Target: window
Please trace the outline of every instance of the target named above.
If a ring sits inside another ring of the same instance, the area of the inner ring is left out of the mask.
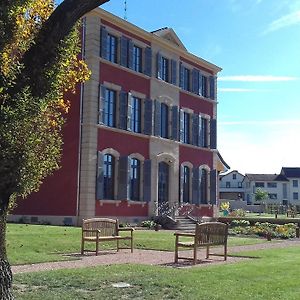
[[[130,200],[139,200],[140,198],[140,162],[138,159],[134,158],[132,160],[131,158],[130,171]]]
[[[158,168],[158,195],[159,213],[163,213],[168,203],[169,193],[169,166],[168,164],[164,162],[160,162]]]
[[[204,97],[208,97],[208,91],[207,86],[208,80],[206,76],[202,76],[202,96]]]
[[[200,185],[201,191],[201,203],[206,204],[208,203],[207,199],[208,193],[208,179],[207,181],[208,172],[204,169],[202,169],[201,176],[201,187]]]
[[[183,89],[187,91],[191,90],[190,89],[190,70],[184,67],[183,70]]]
[[[110,34],[108,34],[107,39],[107,59],[112,62],[116,63],[118,62],[117,60],[118,42],[118,38]]]
[[[141,132],[141,99],[140,99],[136,97],[131,97],[131,130],[134,132]]]
[[[142,48],[139,47],[134,45],[133,50],[133,70],[137,72],[142,72]]]
[[[163,57],[162,58],[162,70],[161,79],[167,82],[169,81],[169,60],[167,58]]]
[[[293,187],[298,187],[298,180],[293,180]]]
[[[230,182],[228,180],[226,183],[226,188],[230,188]]]
[[[190,171],[189,167],[185,166],[183,168],[183,201],[185,203],[189,202],[190,196]]]
[[[112,90],[108,89],[106,89],[105,92],[104,111],[104,124],[111,127],[115,127],[116,125],[116,92]]]
[[[274,200],[278,199],[277,198],[277,194],[275,193],[270,193],[268,194],[269,198],[269,199]]]
[[[115,159],[112,155],[108,154],[105,154],[104,157],[104,166],[103,170],[104,182],[104,199],[114,199],[114,179]]]
[[[242,182],[238,182],[238,188],[242,188]]]
[[[236,174],[233,174],[233,180],[236,180]]]
[[[183,117],[183,142],[186,143],[190,143],[190,114],[186,112],[184,112]]]
[[[298,200],[298,192],[293,192],[293,200]]]
[[[169,109],[167,105],[163,103],[161,103],[161,129],[160,136],[164,138],[168,138],[169,136],[168,132],[169,120]]]
[[[267,185],[268,188],[277,188],[277,183],[275,182],[268,182]]]
[[[204,118],[201,118],[201,137],[200,135],[201,141],[200,146],[203,147],[208,147],[208,139],[207,135],[208,125],[208,120]]]
[[[264,182],[255,182],[255,187],[264,187],[264,185],[265,187]]]

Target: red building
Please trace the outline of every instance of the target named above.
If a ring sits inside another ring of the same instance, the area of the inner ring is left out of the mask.
[[[85,16],[83,23],[82,54],[92,72],[91,79],[81,87],[73,98],[71,111],[68,118],[64,133],[64,145],[61,169],[45,180],[39,192],[32,195],[27,199],[20,201],[11,218],[16,219],[26,216],[27,221],[75,224],[79,223],[83,218],[95,216],[117,217],[122,220],[131,222],[166,213],[174,217],[178,212],[177,208],[187,203],[194,207],[193,214],[211,216],[217,203],[217,177],[220,170],[220,161],[216,147],[217,104],[216,79],[220,68],[188,52],[173,30],[169,28],[163,28],[153,32],[148,32],[101,9],[96,9]]]

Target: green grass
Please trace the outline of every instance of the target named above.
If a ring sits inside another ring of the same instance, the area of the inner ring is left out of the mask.
[[[273,300],[277,299],[294,300],[299,299],[300,290],[299,279],[300,257],[299,248],[295,247],[282,249],[264,250],[246,253],[251,256],[255,255],[259,258],[233,264],[217,265],[200,268],[196,267],[175,269],[170,267],[134,265],[117,265],[67,270],[62,270],[25,274],[15,275],[14,288],[16,299],[30,300],[41,299],[45,300],[84,299],[150,299],[229,300]],[[116,288],[111,285],[118,282],[128,282],[132,287],[124,288]]]
[[[43,262],[65,260],[71,258],[61,255],[80,251],[81,233],[81,228],[72,227],[37,225],[8,224],[7,235],[7,241],[9,260],[13,265],[20,264],[25,264]],[[134,233],[134,248],[174,251],[174,236],[172,231],[170,231],[136,230]],[[265,240],[254,238],[247,238],[229,237],[229,245],[245,245],[265,242]],[[108,243],[104,245],[104,249],[112,248],[112,244]]]

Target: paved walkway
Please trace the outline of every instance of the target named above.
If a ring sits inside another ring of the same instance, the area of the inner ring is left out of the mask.
[[[120,252],[110,251],[100,252],[98,256],[92,255],[92,254],[81,256],[79,253],[66,256],[76,260],[44,263],[25,265],[12,266],[13,274],[29,272],[36,272],[46,270],[68,269],[86,267],[91,267],[101,265],[124,264],[135,264],[160,265],[174,267],[202,267],[214,264],[224,264],[232,263],[244,260],[251,259],[251,257],[241,255],[243,251],[247,251],[274,248],[281,248],[289,246],[300,246],[300,240],[296,240],[278,241],[252,245],[228,247],[228,259],[225,263],[222,256],[211,256],[210,259],[205,259],[205,249],[200,249],[198,253],[199,262],[197,265],[193,266],[190,261],[180,260],[178,264],[174,264],[174,252],[165,251],[147,250],[134,249],[134,253],[132,253],[128,250],[120,250]],[[219,247],[214,249],[214,253],[222,253],[223,249]],[[187,251],[192,256],[192,251]],[[239,253],[239,257],[233,254]]]

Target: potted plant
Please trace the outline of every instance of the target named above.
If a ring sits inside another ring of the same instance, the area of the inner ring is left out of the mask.
[[[221,211],[223,211],[223,216],[228,216],[229,212],[229,208],[230,206],[229,202],[222,202],[220,206]]]

